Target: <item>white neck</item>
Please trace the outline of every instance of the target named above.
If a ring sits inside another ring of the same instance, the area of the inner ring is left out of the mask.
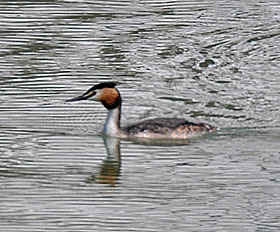
[[[118,107],[112,110],[108,110],[108,113],[106,121],[104,127],[103,131],[104,133],[112,136],[116,136],[120,130],[120,107]]]

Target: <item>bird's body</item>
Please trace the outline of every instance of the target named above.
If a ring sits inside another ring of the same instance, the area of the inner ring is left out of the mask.
[[[195,135],[199,132],[204,133],[202,132],[207,132],[214,129],[214,128],[208,125],[200,123],[193,123],[183,119],[177,118],[157,118],[143,121],[123,128],[122,130],[129,136],[133,137],[134,136],[148,138],[150,137],[155,138],[177,138],[182,139],[191,137]]]
[[[123,138],[137,137],[140,138],[166,138],[183,139],[192,137],[201,134],[208,132],[214,131],[217,129],[210,125],[202,123],[193,123],[188,121],[184,119],[176,118],[158,118],[145,120],[125,127],[121,127],[120,123],[121,115],[121,108],[122,102],[121,97],[119,91],[115,88],[116,84],[112,82],[106,82],[95,85],[91,88],[84,94],[78,97],[68,100],[69,101],[74,101],[85,100],[92,96],[95,96],[97,100],[101,102],[108,111],[106,122],[104,126],[103,132],[108,135]]]

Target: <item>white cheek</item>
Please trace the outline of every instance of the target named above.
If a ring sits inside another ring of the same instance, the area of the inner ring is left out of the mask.
[[[95,90],[96,94],[94,95],[92,99],[95,100],[99,101],[102,94],[102,91],[100,90]]]

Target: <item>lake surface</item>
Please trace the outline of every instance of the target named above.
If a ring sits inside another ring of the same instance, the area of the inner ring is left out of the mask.
[[[280,1],[160,1],[76,1],[64,0],[42,1],[0,1],[0,169],[0,231],[195,231],[280,231],[280,225],[280,56]],[[105,137],[100,135],[107,112],[100,103],[89,101],[65,104],[65,100],[80,94],[93,85],[103,81],[116,81],[123,98],[122,124],[128,124],[145,118],[162,117],[182,117],[195,122],[207,122],[220,128],[216,133],[188,140],[184,145],[164,144],[159,145]]]

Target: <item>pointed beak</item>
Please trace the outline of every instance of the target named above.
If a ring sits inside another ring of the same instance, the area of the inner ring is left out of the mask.
[[[66,102],[72,102],[76,101],[85,100],[95,95],[96,93],[96,91],[92,90],[88,90],[87,92],[80,96],[79,96],[66,100]]]

